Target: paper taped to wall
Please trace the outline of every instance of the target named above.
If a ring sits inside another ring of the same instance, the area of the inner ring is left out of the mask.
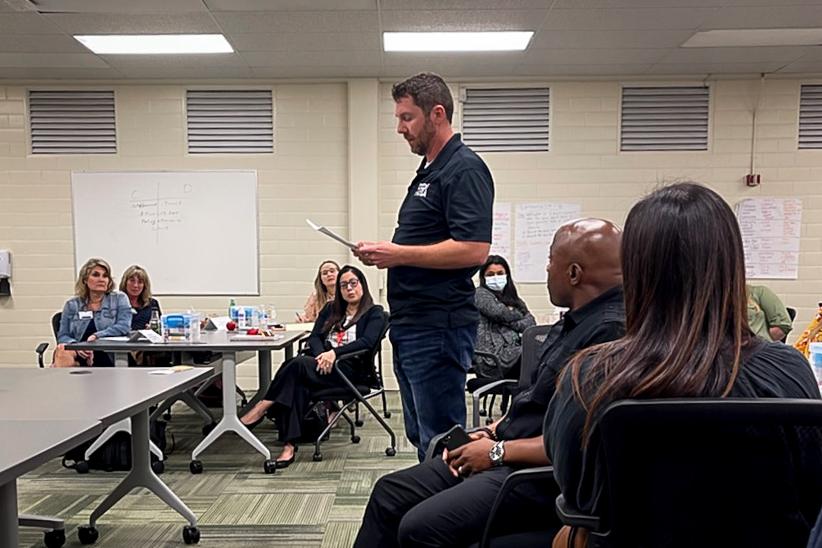
[[[347,247],[352,250],[356,250],[357,248],[356,244],[352,243],[324,226],[320,226],[316,224],[309,219],[306,219],[306,222],[315,230],[341,243]]]

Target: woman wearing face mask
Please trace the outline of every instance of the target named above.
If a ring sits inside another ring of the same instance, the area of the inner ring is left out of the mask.
[[[476,291],[476,304],[480,313],[480,320],[475,351],[491,354],[499,358],[499,364],[490,358],[475,354],[473,361],[474,368],[478,377],[498,379],[515,377],[518,373],[518,367],[521,351],[521,334],[529,327],[535,325],[535,319],[519,296],[510,274],[510,267],[503,257],[496,255],[490,255],[480,270],[480,285]]]
[[[335,299],[322,309],[308,338],[306,353],[283,363],[268,389],[264,398],[242,417],[241,422],[250,427],[256,426],[268,414],[275,418],[278,428],[278,438],[284,445],[276,461],[277,468],[285,468],[293,462],[297,442],[302,433],[302,420],[309,408],[311,392],[322,388],[344,386],[344,381],[337,375],[331,375],[333,368],[338,367],[353,384],[375,385],[376,379],[373,365],[364,354],[346,359],[351,353],[376,348],[385,325],[385,317],[382,307],[373,303],[365,277],[358,268],[346,264],[339,272],[336,282]]]

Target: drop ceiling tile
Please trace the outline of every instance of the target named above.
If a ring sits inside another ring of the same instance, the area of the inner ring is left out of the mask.
[[[746,74],[757,75],[761,73],[767,73],[774,72],[782,66],[782,63],[762,62],[760,63],[659,63],[652,66],[649,73],[654,74],[664,74],[668,75],[687,74],[711,75],[732,74]]]
[[[210,67],[244,67],[248,65],[238,53],[232,54],[203,54],[181,55],[105,55],[100,57],[107,63],[114,68],[126,71],[134,69],[148,69],[153,67],[162,68],[199,68],[206,69]]]
[[[418,10],[405,10],[387,11],[382,13],[382,30],[387,31],[469,31],[520,30],[536,30],[545,18],[546,10]]]
[[[579,76],[637,76],[646,74],[652,65],[648,64],[604,64],[598,65],[556,64],[554,65],[539,66],[533,65],[516,65],[513,70],[513,75],[517,76],[546,77]]]
[[[668,63],[754,63],[759,62],[788,63],[798,60],[811,48],[803,47],[717,47],[715,48],[680,48],[671,50],[661,62]]]
[[[636,30],[643,31],[649,29],[659,30],[676,29],[697,29],[716,12],[716,8],[633,8],[629,9],[552,9],[542,29],[579,30]]]
[[[336,66],[359,65],[378,65],[380,61],[380,53],[376,51],[330,51],[318,52],[303,51],[290,53],[278,52],[248,52],[242,53],[242,57],[247,64],[252,67],[281,66],[299,65],[312,66]]]
[[[305,11],[276,13],[268,12],[214,12],[213,16],[224,31],[230,34],[239,33],[254,33],[307,32],[338,32],[342,30],[349,32],[377,31],[378,27],[378,19],[376,11]]]
[[[375,65],[358,66],[354,65],[345,66],[333,65],[327,65],[323,66],[301,66],[279,67],[252,67],[251,70],[254,77],[263,78],[290,79],[302,78],[323,79],[352,78],[374,78],[380,76],[380,71],[379,66]]]
[[[3,68],[0,72],[0,82],[4,79],[12,80],[23,79],[41,79],[45,80],[62,79],[79,80],[86,79],[119,79],[124,78],[122,74],[114,69],[108,68],[74,68],[52,67],[12,67],[10,68]]]
[[[166,34],[189,33],[221,33],[220,29],[213,20],[210,14],[201,13],[179,14],[51,14],[44,16],[65,32],[69,34]]]
[[[249,68],[244,66],[184,66],[180,67],[156,66],[148,67],[131,67],[120,70],[130,79],[169,79],[177,81],[199,79],[241,79],[254,77]]]
[[[413,4],[414,10],[483,10],[487,9],[510,10],[531,10],[546,9],[549,3],[544,0],[414,0]],[[406,0],[380,0],[381,10],[409,10],[409,2]]]
[[[284,11],[329,10],[333,11],[352,10],[377,10],[377,0],[278,0],[274,3],[270,0],[203,0],[212,11],[275,11],[280,12]]]
[[[228,36],[229,41],[236,50],[241,52],[252,51],[333,51],[360,50],[381,50],[381,38],[378,32],[374,31],[356,33],[338,32],[323,33],[319,32],[260,33],[249,33],[233,34]]]
[[[88,53],[89,50],[73,38],[64,34],[41,34],[37,35],[23,34],[0,34],[0,52],[7,53],[23,52],[28,53]]]
[[[166,13],[208,12],[208,10],[201,0],[141,0],[137,1],[131,0],[36,0],[37,10],[42,13],[54,12],[61,13]]]
[[[537,32],[530,47],[537,48],[557,48],[562,49],[581,48],[600,49],[621,48],[669,48],[678,47],[695,33],[691,30],[648,30],[641,32],[629,30],[600,30],[596,31],[582,30],[560,30],[541,30]]]
[[[751,6],[722,8],[713,16],[708,19],[701,30],[716,29],[766,28],[805,28],[822,27],[822,8],[819,4],[802,6],[788,5],[774,6],[773,1],[769,7],[755,7]]]
[[[569,65],[574,64],[587,65],[624,64],[648,64],[656,62],[664,58],[667,50],[659,49],[530,49],[522,55],[522,64],[560,64]]]
[[[61,29],[48,20],[46,17],[32,12],[16,12],[10,13],[4,12],[0,14],[0,34],[51,34],[60,33]]]
[[[16,67],[20,68],[31,67],[51,67],[74,68],[106,68],[108,65],[98,57],[92,54],[52,53],[0,53],[0,67]]]

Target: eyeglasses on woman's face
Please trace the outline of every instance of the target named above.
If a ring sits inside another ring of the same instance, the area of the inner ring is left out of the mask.
[[[348,281],[341,281],[339,286],[343,289],[355,289],[359,284],[359,280],[355,278]]]

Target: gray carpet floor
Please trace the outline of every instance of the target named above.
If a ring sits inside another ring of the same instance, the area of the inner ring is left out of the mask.
[[[312,462],[313,445],[302,445],[293,465],[272,475],[263,473],[263,457],[233,433],[225,434],[201,456],[205,471],[199,475],[189,473],[190,452],[202,438],[202,421],[182,404],[175,405],[168,431],[175,439],[175,447],[160,478],[198,515],[202,547],[240,547],[287,546],[292,548],[346,547],[351,545],[358,529],[363,511],[374,482],[384,474],[416,463],[416,452],[404,437],[398,393],[389,393],[388,406],[392,414],[388,421],[398,437],[398,453],[394,458],[384,455],[390,439],[373,417],[364,413],[364,427],[356,429],[362,440],[357,445],[351,442],[347,425],[339,425],[322,447],[323,461]],[[126,473],[93,471],[84,476],[62,467],[59,460],[55,460],[22,477],[18,483],[18,502],[20,512],[60,516],[66,520],[67,547],[81,546],[76,533],[78,525],[87,524],[91,512]],[[95,547],[136,548],[184,546],[181,532],[186,521],[144,489],[130,493],[98,521],[99,538]],[[273,424],[267,421],[254,430],[275,457],[279,449]],[[22,528],[20,545],[26,547],[44,547],[42,531]],[[373,399],[376,408],[381,411],[378,399]]]

